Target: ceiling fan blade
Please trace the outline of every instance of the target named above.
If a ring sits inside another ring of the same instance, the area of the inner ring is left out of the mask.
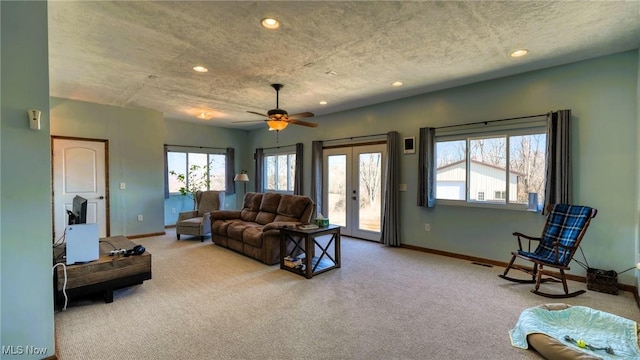
[[[309,112],[301,112],[303,113],[298,113],[289,115],[289,119],[294,118],[294,119],[301,118],[307,118],[316,116],[313,113]]]
[[[288,121],[289,123],[299,125],[310,127],[314,127],[314,128],[318,126],[318,124],[309,122],[302,121],[294,119],[289,118]]]
[[[249,113],[262,116],[264,117],[268,117],[268,115],[252,111],[246,111]]]
[[[241,121],[231,121],[231,123],[254,123],[263,122],[267,120],[243,120]]]

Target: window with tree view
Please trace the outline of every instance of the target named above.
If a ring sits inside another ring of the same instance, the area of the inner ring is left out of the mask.
[[[198,190],[225,190],[225,168],[226,154],[203,153],[189,152],[171,151],[167,153],[167,158],[169,189],[169,193],[180,193],[184,195],[192,193]]]
[[[264,180],[264,186],[265,190],[284,192],[294,192],[295,176],[295,167],[296,157],[295,153],[281,153],[279,154],[264,155],[264,169],[265,173]]]
[[[436,198],[440,200],[454,200],[472,203],[507,204],[528,204],[529,193],[537,193],[540,204],[544,201],[545,169],[546,135],[544,126],[526,129],[513,129],[499,133],[476,133],[464,136],[447,136],[437,137],[436,146]]]

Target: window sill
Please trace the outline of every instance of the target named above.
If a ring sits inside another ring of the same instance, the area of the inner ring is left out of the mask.
[[[540,213],[540,210],[536,211],[527,210],[527,204],[494,204],[487,202],[469,202],[458,200],[447,200],[437,199],[436,202],[436,206],[455,206],[459,207],[480,208],[500,210],[519,211],[523,212]]]

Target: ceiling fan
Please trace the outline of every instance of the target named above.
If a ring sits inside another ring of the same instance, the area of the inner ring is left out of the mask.
[[[299,120],[297,119],[313,117],[315,115],[310,112],[305,112],[289,115],[286,110],[279,108],[279,91],[285,85],[279,84],[270,84],[276,91],[276,108],[270,110],[265,114],[252,111],[247,111],[247,112],[265,117],[270,131],[279,131],[285,129],[290,124],[300,125],[310,127],[317,127],[319,124]],[[234,123],[245,122],[254,122],[252,121],[237,121]]]

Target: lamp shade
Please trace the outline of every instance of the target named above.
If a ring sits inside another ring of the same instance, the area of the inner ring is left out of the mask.
[[[239,173],[241,174],[236,174],[234,178],[234,181],[247,182],[249,181],[249,178],[247,174],[245,173]]]
[[[267,120],[267,123],[270,131],[278,131],[282,130],[286,128],[288,124],[288,122],[281,120]]]

